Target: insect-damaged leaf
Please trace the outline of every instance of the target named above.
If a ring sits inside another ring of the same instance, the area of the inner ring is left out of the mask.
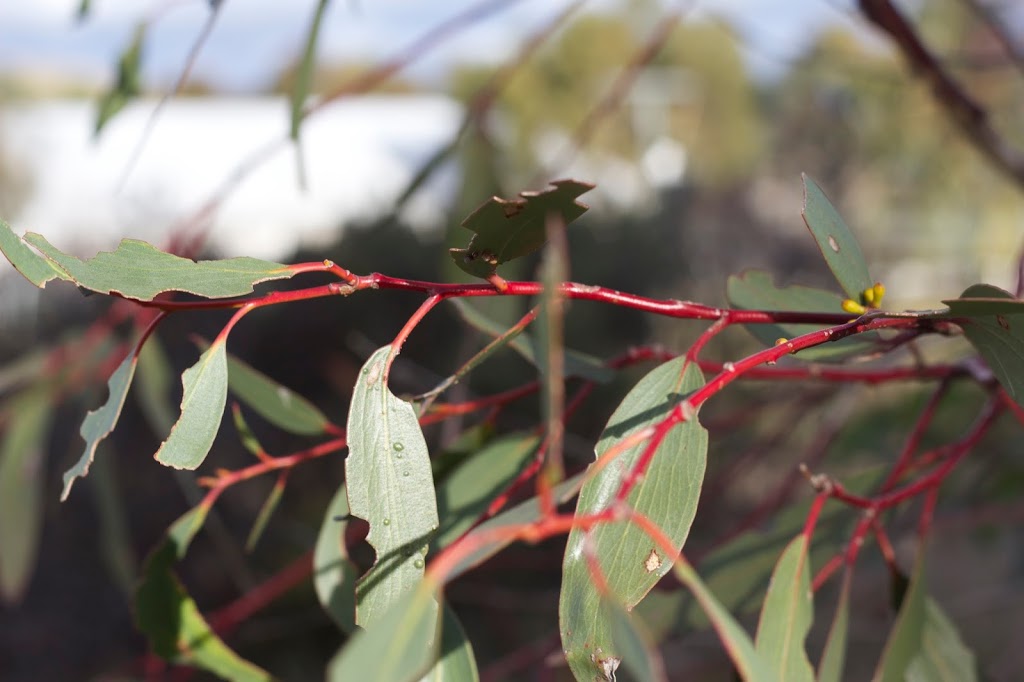
[[[172,291],[190,293],[207,298],[228,298],[252,293],[254,284],[265,281],[291,278],[294,273],[285,265],[253,258],[243,257],[222,260],[196,261],[163,252],[144,241],[124,238],[114,252],[102,252],[85,261],[60,251],[39,234],[27,233],[23,240],[36,248],[65,274],[61,279],[68,279],[88,290],[105,294],[115,294],[141,301],[150,301],[161,293]]]
[[[626,608],[631,610],[671,568],[675,556],[665,556],[644,531],[625,520],[598,524],[589,533],[576,529],[569,534],[563,566],[563,579],[559,609],[561,638],[569,665],[579,680],[600,679],[604,672],[600,661],[623,656],[615,647],[609,623],[600,617],[600,594],[595,585],[584,554],[584,544],[589,545],[604,573],[611,593],[621,598]],[[657,449],[641,482],[632,490],[626,501],[660,528],[681,549],[696,511],[706,460],[707,432],[693,417],[671,429]],[[598,457],[627,436],[660,422],[674,407],[705,382],[695,363],[685,368],[686,358],[678,357],[652,370],[632,389],[612,415],[595,449]],[[582,487],[576,513],[580,516],[598,513],[613,503],[620,485],[647,446],[642,442],[612,460]]]
[[[423,580],[426,552],[432,536],[438,526],[437,506],[428,450],[413,407],[392,394],[386,385],[385,368],[392,347],[385,346],[374,353],[365,363],[354,388],[348,418],[348,455],[345,464],[349,506],[352,514],[367,521],[370,526],[367,541],[376,551],[376,562],[357,584],[356,622],[363,627],[372,627],[400,597],[411,591]]]
[[[227,389],[227,368],[225,342],[219,339],[200,356],[196,364],[185,371],[182,376],[183,394],[180,414],[167,439],[161,445],[155,457],[160,463],[179,469],[196,469],[205,459],[211,448],[220,426],[226,403]]]
[[[522,192],[518,198],[509,200],[493,197],[475,210],[461,225],[475,233],[466,249],[451,249],[450,254],[457,266],[471,275],[485,279],[494,274],[498,265],[529,254],[539,249],[547,240],[546,225],[549,215],[557,216],[565,226],[582,215],[589,207],[576,201],[577,197],[592,189],[595,185],[575,180],[568,179],[552,182],[553,188],[537,192]]]
[[[843,290],[850,299],[860,302],[862,293],[873,285],[863,254],[854,236],[825,194],[814,181],[805,174],[801,176],[804,183],[804,205],[802,213],[805,223],[811,232],[826,262]]]
[[[805,651],[804,644],[813,620],[813,609],[807,536],[801,533],[786,548],[775,567],[765,598],[759,621],[755,643],[756,649],[761,656],[778,674],[779,679],[794,682],[814,682],[814,673]]]
[[[36,286],[42,288],[49,281],[55,279],[69,280],[69,276],[49,260],[30,248],[23,238],[14,233],[10,226],[4,221],[0,219],[0,250],[11,263],[22,275]]]

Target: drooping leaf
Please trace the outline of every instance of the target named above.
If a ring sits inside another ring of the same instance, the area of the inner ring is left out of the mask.
[[[422,678],[420,682],[476,682],[479,678],[474,652],[467,635],[456,615],[449,605],[443,607],[443,616],[440,649],[436,660],[428,673]]]
[[[876,682],[903,682],[909,666],[922,650],[923,636],[925,627],[927,591],[926,580],[926,552],[923,544],[918,550],[917,561],[911,579],[909,588],[903,600],[899,613],[887,640],[882,655],[872,679]]]
[[[811,232],[826,262],[849,299],[860,302],[862,293],[873,285],[863,254],[854,236],[832,204],[818,185],[805,174],[802,178],[804,183],[804,205],[802,213],[805,223]]]
[[[536,436],[531,434],[513,434],[494,441],[469,458],[437,485],[437,501],[440,525],[433,541],[435,547],[445,547],[465,532],[487,509],[496,496],[510,485],[533,457],[541,440]]]
[[[974,655],[962,640],[955,626],[935,600],[929,597],[925,601],[925,618],[921,650],[906,669],[906,682],[976,682],[978,675]]]
[[[616,651],[621,652],[622,660],[605,658],[603,664],[604,671],[609,679],[616,679],[626,677],[642,682],[655,682],[667,680],[663,661],[657,648],[643,629],[618,601],[609,595],[603,595],[601,605],[601,618],[608,623]],[[627,675],[614,674],[620,665]],[[602,661],[600,652],[594,652],[597,659]]]
[[[1024,405],[1024,301],[1019,300],[1000,288],[984,284],[976,284],[966,289],[959,299],[942,301],[949,306],[948,317],[957,321],[962,328],[967,339],[983,357],[998,381],[1012,398],[1020,405]]]
[[[842,682],[847,646],[847,638],[849,623],[849,600],[851,580],[851,574],[848,570],[844,577],[835,614],[821,658],[818,670],[818,682]]]
[[[235,356],[227,355],[229,389],[243,402],[269,422],[290,433],[301,435],[319,435],[325,433],[331,421],[318,408],[305,398],[263,374]]]
[[[158,462],[174,468],[194,470],[202,463],[208,454],[219,429],[226,403],[227,387],[227,367],[225,343],[221,340],[216,342],[202,354],[196,364],[185,371],[182,376],[183,394],[180,414],[167,439],[161,445],[155,456]]]
[[[195,261],[163,252],[144,241],[124,238],[114,252],[101,252],[92,258],[84,261],[60,251],[39,234],[29,233],[23,238],[62,270],[71,281],[88,290],[105,294],[117,294],[130,299],[150,301],[163,292],[185,292],[208,298],[229,298],[252,293],[254,285],[260,282],[291,278],[294,273],[285,265],[248,257],[243,257],[221,260]]]
[[[690,591],[715,629],[723,645],[744,682],[786,682],[775,676],[772,669],[756,649],[748,634],[716,598],[689,564],[678,560],[673,567],[675,575]]]
[[[21,598],[28,585],[36,562],[43,521],[43,482],[45,446],[52,411],[50,391],[42,387],[27,390],[12,400],[7,407],[11,413],[0,443],[0,599],[11,604]]]
[[[64,484],[60,499],[65,502],[76,479],[87,475],[95,454],[98,444],[112,432],[117,423],[136,369],[139,348],[136,346],[131,348],[126,356],[108,380],[108,398],[102,407],[88,413],[80,428],[80,434],[86,444],[84,452],[76,463],[64,473],[63,480]]]
[[[664,556],[645,532],[625,520],[600,524],[587,533],[577,528],[570,533],[565,554],[559,609],[562,643],[569,665],[578,679],[591,679],[603,674],[592,655],[599,648],[608,656],[622,658],[614,649],[609,624],[599,617],[600,599],[584,555],[584,542],[592,547],[613,594],[620,596],[627,609],[632,609],[671,568],[675,556]],[[629,505],[659,526],[678,548],[682,548],[695,514],[706,463],[707,432],[694,417],[670,430],[658,447],[641,482],[636,485],[627,499]],[[678,357],[652,370],[632,389],[612,415],[595,449],[598,458],[621,440],[664,419],[674,407],[705,382],[695,363],[684,369],[686,358]],[[647,446],[644,442],[620,454],[582,487],[577,508],[577,516],[599,513],[614,502],[618,489]]]
[[[154,652],[169,662],[196,667],[213,673],[225,679],[243,682],[271,680],[270,674],[238,656],[213,632],[173,571],[174,564],[183,558],[191,541],[202,526],[209,509],[199,505],[183,515],[168,529],[165,539],[148,557],[143,572],[143,577],[136,593],[135,606],[136,622],[141,632],[146,635]]]
[[[286,486],[289,470],[283,470],[279,476],[256,516],[245,544],[245,552],[252,552],[262,536],[268,524],[271,517],[279,504]]]
[[[10,226],[0,218],[0,249],[15,268],[34,285],[41,288],[49,281],[54,279],[69,280],[69,276],[53,263],[30,248],[23,238],[14,233]]]
[[[398,594],[395,599],[369,628],[357,631],[329,664],[327,678],[329,682],[350,682],[356,680],[387,680],[391,682],[414,682],[429,669],[435,659],[439,641],[438,630],[441,626],[439,609],[440,593],[430,582],[422,581],[414,589]]]
[[[357,584],[356,622],[363,627],[372,627],[402,595],[414,589],[423,579],[426,553],[432,536],[438,527],[436,499],[427,447],[413,407],[393,395],[385,384],[385,366],[392,347],[385,346],[374,353],[366,362],[356,382],[350,406],[347,429],[349,452],[345,465],[349,506],[352,514],[367,521],[370,527],[366,541],[376,550],[376,562]]]
[[[336,624],[346,633],[355,632],[355,586],[359,571],[348,555],[344,537],[349,510],[347,493],[344,484],[338,488],[327,509],[322,522],[314,552],[314,586],[321,605]]]
[[[130,102],[142,93],[141,71],[142,53],[148,27],[146,22],[137,25],[131,41],[118,58],[117,77],[111,88],[100,98],[94,134],[99,135],[108,122]]]
[[[813,605],[812,601],[807,537],[802,533],[789,544],[776,565],[765,598],[761,613],[755,641],[756,650],[771,668],[775,670],[779,679],[794,682],[814,682],[814,673],[805,650],[805,641],[813,620]]]
[[[594,185],[574,180],[561,180],[551,183],[554,187],[538,192],[522,192],[518,198],[509,200],[493,197],[476,209],[461,225],[475,233],[466,249],[450,249],[450,255],[459,268],[471,275],[485,279],[494,274],[498,265],[529,254],[539,249],[547,241],[546,222],[550,213],[559,216],[563,224],[567,225],[584,213],[588,207],[576,201],[579,196],[593,189]]]
[[[842,313],[842,298],[833,292],[802,286],[776,287],[769,272],[752,270],[738,275],[730,276],[727,282],[727,298],[733,307],[746,310],[762,310],[835,313]],[[805,360],[834,361],[872,350],[878,338],[877,334],[867,333],[799,351],[793,356]],[[790,339],[827,326],[808,324],[750,324],[743,327],[765,345],[771,346],[780,338]]]

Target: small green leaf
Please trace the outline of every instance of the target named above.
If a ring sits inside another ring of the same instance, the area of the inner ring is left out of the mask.
[[[234,403],[232,406],[232,416],[235,428],[241,443],[246,450],[258,458],[265,455],[266,451],[247,423],[238,404]]]
[[[202,354],[196,364],[185,371],[182,376],[183,394],[180,414],[167,439],[161,445],[155,457],[160,463],[174,468],[194,470],[203,462],[211,448],[220,426],[226,403],[227,385],[227,367],[225,343],[218,340]]]
[[[751,270],[738,275],[730,276],[727,282],[727,298],[733,307],[746,310],[763,310],[805,312],[842,313],[842,298],[833,292],[802,286],[776,287],[769,272]],[[803,350],[793,356],[804,360],[834,361],[873,350],[876,346],[877,334],[863,334]],[[743,327],[766,346],[773,346],[778,338],[790,339],[822,328],[826,325],[800,324],[750,324]]]
[[[357,584],[356,622],[363,627],[372,627],[398,598],[415,588],[423,579],[426,553],[432,536],[438,527],[437,507],[428,450],[413,407],[393,395],[385,384],[385,367],[392,348],[386,345],[374,353],[365,363],[354,388],[348,418],[348,456],[345,462],[346,486],[351,514],[369,522],[367,541],[376,551],[376,561]]]
[[[802,213],[805,223],[811,232],[826,262],[849,299],[860,302],[862,293],[873,285],[863,254],[855,238],[828,198],[816,183],[805,174],[801,176],[804,183],[804,205]]]
[[[594,185],[574,180],[561,180],[551,183],[553,188],[537,192],[522,192],[519,198],[509,200],[493,197],[479,207],[463,221],[462,226],[476,233],[466,249],[450,249],[450,254],[456,265],[468,274],[485,279],[494,274],[498,265],[537,251],[547,241],[546,222],[550,214],[558,215],[566,226],[584,213],[588,207],[576,201],[577,197],[593,189]]]
[[[427,671],[436,657],[440,614],[438,608],[439,594],[432,584],[422,580],[414,589],[399,594],[370,628],[356,632],[329,664],[327,678],[328,682],[343,682],[379,680],[393,682],[413,682]]]
[[[847,645],[847,638],[849,622],[849,600],[851,580],[851,574],[848,570],[844,577],[836,610],[824,649],[818,669],[818,682],[842,682]]]
[[[606,577],[611,592],[621,597],[627,609],[632,609],[671,568],[675,556],[664,556],[645,532],[627,521],[603,523],[588,532],[576,529],[570,533],[565,554],[559,611],[563,648],[571,668],[578,679],[598,679],[604,673],[591,657],[598,647],[608,656],[621,656],[614,648],[608,623],[599,617],[600,599],[584,555],[584,542],[592,549]],[[655,523],[681,549],[695,514],[706,463],[707,432],[694,417],[672,429],[658,447],[642,481],[630,492],[627,503]],[[598,458],[621,440],[662,420],[674,407],[705,382],[696,364],[686,365],[686,357],[678,357],[652,370],[632,389],[612,415],[595,449]],[[620,485],[648,445],[642,443],[620,454],[584,485],[575,513],[579,516],[599,513],[613,503]]]
[[[616,679],[615,671],[621,665],[631,678],[643,682],[655,682],[667,680],[663,661],[657,648],[652,642],[649,636],[624,607],[616,599],[604,594],[601,601],[601,618],[608,624],[616,651],[621,652],[621,659],[607,658],[602,659],[595,651],[596,663],[604,670],[607,679]]]
[[[421,682],[477,682],[479,676],[472,645],[456,615],[449,605],[444,605],[440,652],[430,671],[421,680]]]
[[[755,643],[756,649],[769,666],[776,670],[779,679],[794,682],[814,682],[814,673],[804,647],[805,641],[813,620],[813,607],[811,591],[807,536],[800,534],[786,548],[775,567],[765,598],[760,617]]]
[[[243,402],[269,422],[290,433],[301,435],[319,435],[325,433],[330,423],[328,419],[318,408],[305,398],[263,374],[235,356],[229,354],[227,359],[229,389]]]
[[[67,274],[63,279],[69,279],[85,289],[104,294],[117,294],[127,298],[143,301],[151,301],[159,294],[172,291],[190,293],[207,298],[229,298],[252,293],[254,284],[265,281],[291,278],[294,274],[286,265],[245,257],[222,260],[196,261],[162,252],[146,242],[124,238],[114,252],[101,252],[86,262],[60,251],[39,234],[29,233],[23,238]]]
[[[111,88],[100,99],[95,130],[97,136],[110,120],[142,92],[141,75],[140,70],[143,51],[143,45],[148,27],[147,23],[140,23],[136,28],[131,41],[119,57],[117,68],[117,78]]]
[[[904,682],[908,667],[921,651],[926,618],[926,549],[923,544],[919,547],[917,560],[908,591],[904,597],[897,619],[890,633],[877,668],[872,679],[876,682]]]
[[[154,651],[168,662],[196,667],[213,673],[225,679],[242,682],[272,680],[271,676],[265,671],[238,656],[212,631],[196,605],[172,570],[175,563],[183,558],[191,541],[202,526],[208,512],[208,507],[198,506],[181,517],[168,529],[165,539],[147,558],[141,582],[136,593],[135,606],[136,622],[141,632],[146,635]]]
[[[76,479],[87,475],[99,442],[106,438],[114,429],[117,423],[135,372],[139,348],[136,346],[131,348],[126,356],[108,380],[108,398],[102,407],[88,413],[80,428],[80,434],[86,443],[84,452],[76,463],[64,473],[63,480],[64,486],[60,498],[62,502],[66,500]]]
[[[282,471],[260,509],[257,515],[246,541],[245,552],[252,552],[262,536],[271,517],[279,504],[286,486],[289,469]]]
[[[905,678],[907,682],[975,682],[978,678],[974,655],[963,642],[955,626],[936,601],[929,597],[925,601],[925,619],[921,650],[908,666]]]
[[[1004,290],[985,284],[976,284],[965,290],[959,299],[942,301],[949,306],[949,313],[943,317],[955,319],[962,328],[965,336],[985,360],[996,378],[1011,397],[1020,405],[1024,406],[1024,301],[1018,300]]]
[[[30,248],[23,238],[15,234],[9,225],[0,218],[0,250],[11,263],[22,275],[36,286],[42,288],[49,281],[54,279],[69,280],[69,276],[49,260]]]
[[[36,561],[43,522],[43,479],[46,441],[49,434],[52,395],[48,391],[41,388],[26,390],[7,404],[10,415],[0,445],[0,598],[9,603],[18,601],[27,587]]]
[[[432,543],[436,547],[445,547],[465,532],[487,509],[496,496],[508,487],[534,456],[540,441],[537,436],[530,434],[516,434],[503,437],[489,444],[458,467],[437,486],[437,501],[440,525]]]
[[[355,586],[359,571],[348,555],[344,537],[349,509],[346,489],[343,485],[338,488],[327,509],[322,522],[315,548],[313,560],[314,568],[313,581],[320,603],[328,614],[345,633],[355,632]]]

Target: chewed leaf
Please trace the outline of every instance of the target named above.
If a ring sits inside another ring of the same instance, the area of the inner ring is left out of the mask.
[[[185,371],[182,376],[183,393],[181,413],[168,438],[163,442],[155,456],[160,463],[179,469],[196,469],[205,459],[219,430],[226,403],[227,391],[227,367],[225,343],[221,340],[216,342],[202,354],[196,364]]]
[[[854,236],[832,204],[818,185],[804,173],[802,177],[804,184],[804,205],[802,213],[805,223],[811,232],[826,262],[844,291],[851,300],[860,301],[862,293],[873,286],[863,254]]]
[[[291,278],[294,273],[285,265],[248,257],[198,262],[163,252],[143,241],[124,238],[114,252],[102,252],[85,261],[64,253],[52,245],[41,235],[29,232],[23,239],[36,248],[65,274],[61,279],[69,279],[85,289],[104,294],[115,294],[141,301],[150,301],[163,292],[185,292],[208,298],[228,298],[252,293],[254,284],[265,281]]]
[[[814,673],[805,650],[805,641],[813,620],[813,610],[807,537],[802,533],[790,543],[775,566],[762,609],[755,641],[755,648],[761,656],[778,674],[780,680],[814,682]]]
[[[478,208],[461,224],[475,234],[466,249],[451,249],[450,254],[457,266],[469,274],[485,279],[494,274],[498,265],[537,251],[547,240],[546,225],[549,215],[559,216],[563,224],[567,225],[585,212],[588,207],[575,199],[593,188],[594,184],[568,179],[552,182],[553,188],[537,192],[522,192],[519,198],[509,200],[493,197]]]
[[[18,271],[22,275],[36,286],[41,288],[49,281],[55,279],[69,280],[69,276],[48,259],[42,256],[27,245],[23,238],[14,233],[10,226],[0,219],[0,250]]]

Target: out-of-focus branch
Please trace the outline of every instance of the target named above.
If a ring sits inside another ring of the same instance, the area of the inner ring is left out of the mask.
[[[1024,76],[1024,51],[1008,32],[997,12],[992,6],[982,0],[962,0],[971,10],[978,17],[985,23],[1003,49],[1013,66]]]

